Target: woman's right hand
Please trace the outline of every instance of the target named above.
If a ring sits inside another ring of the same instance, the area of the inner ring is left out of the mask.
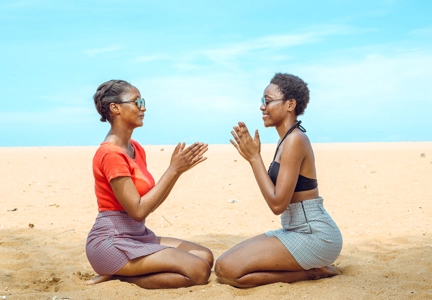
[[[201,142],[195,142],[195,143],[186,148],[185,147],[185,143],[178,143],[172,155],[170,164],[169,168],[172,168],[176,173],[181,174],[207,159],[207,157],[203,157],[203,155],[208,149],[208,145]]]
[[[255,131],[254,139],[252,138],[244,122],[238,122],[238,126],[233,127],[234,130],[230,132],[235,140],[230,139],[230,141],[234,147],[238,150],[239,154],[249,162],[256,158],[260,158],[261,143],[260,140],[258,130]]]

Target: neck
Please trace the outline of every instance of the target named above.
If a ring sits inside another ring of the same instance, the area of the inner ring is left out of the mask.
[[[285,135],[297,122],[297,120],[295,119],[291,120],[288,120],[279,126],[276,127],[276,129],[281,140]]]
[[[126,150],[131,146],[130,142],[132,135],[132,131],[118,130],[115,129],[117,128],[112,127],[105,138],[104,142],[110,142],[115,144]]]

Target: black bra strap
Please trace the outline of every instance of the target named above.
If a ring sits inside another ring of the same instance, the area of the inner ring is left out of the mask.
[[[276,157],[279,147],[287,136],[296,128],[299,128],[302,132],[306,132],[306,129],[302,126],[300,125],[302,121],[296,121],[296,124],[287,131],[287,132],[281,140],[278,145],[276,149],[275,154],[273,160],[274,161]]]

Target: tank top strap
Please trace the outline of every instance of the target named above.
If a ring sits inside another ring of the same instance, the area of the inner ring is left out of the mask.
[[[303,126],[299,125],[303,122],[301,120],[297,121],[296,119],[296,124],[290,128],[281,140],[278,145],[275,152],[273,160],[274,161],[276,157],[278,150],[280,146],[284,140],[295,128],[299,128],[302,132],[306,132],[306,130]]]

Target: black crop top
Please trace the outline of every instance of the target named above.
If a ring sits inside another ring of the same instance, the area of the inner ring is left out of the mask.
[[[278,151],[280,145],[283,141],[295,128],[299,128],[301,131],[306,132],[306,130],[300,125],[301,121],[297,121],[297,123],[289,130],[288,131],[282,139],[277,147],[274,158],[269,168],[268,173],[269,176],[273,183],[274,184],[276,185],[276,182],[278,174],[280,167],[280,163],[279,163],[274,160]],[[317,188],[318,184],[316,179],[313,179],[303,176],[299,174],[296,186],[294,192],[298,192],[310,190]]]
[[[294,192],[298,192],[315,189],[318,185],[316,179],[312,179],[301,175],[299,174],[296,186]],[[273,161],[270,166],[268,172],[270,178],[276,186],[276,182],[280,166],[279,162]]]

